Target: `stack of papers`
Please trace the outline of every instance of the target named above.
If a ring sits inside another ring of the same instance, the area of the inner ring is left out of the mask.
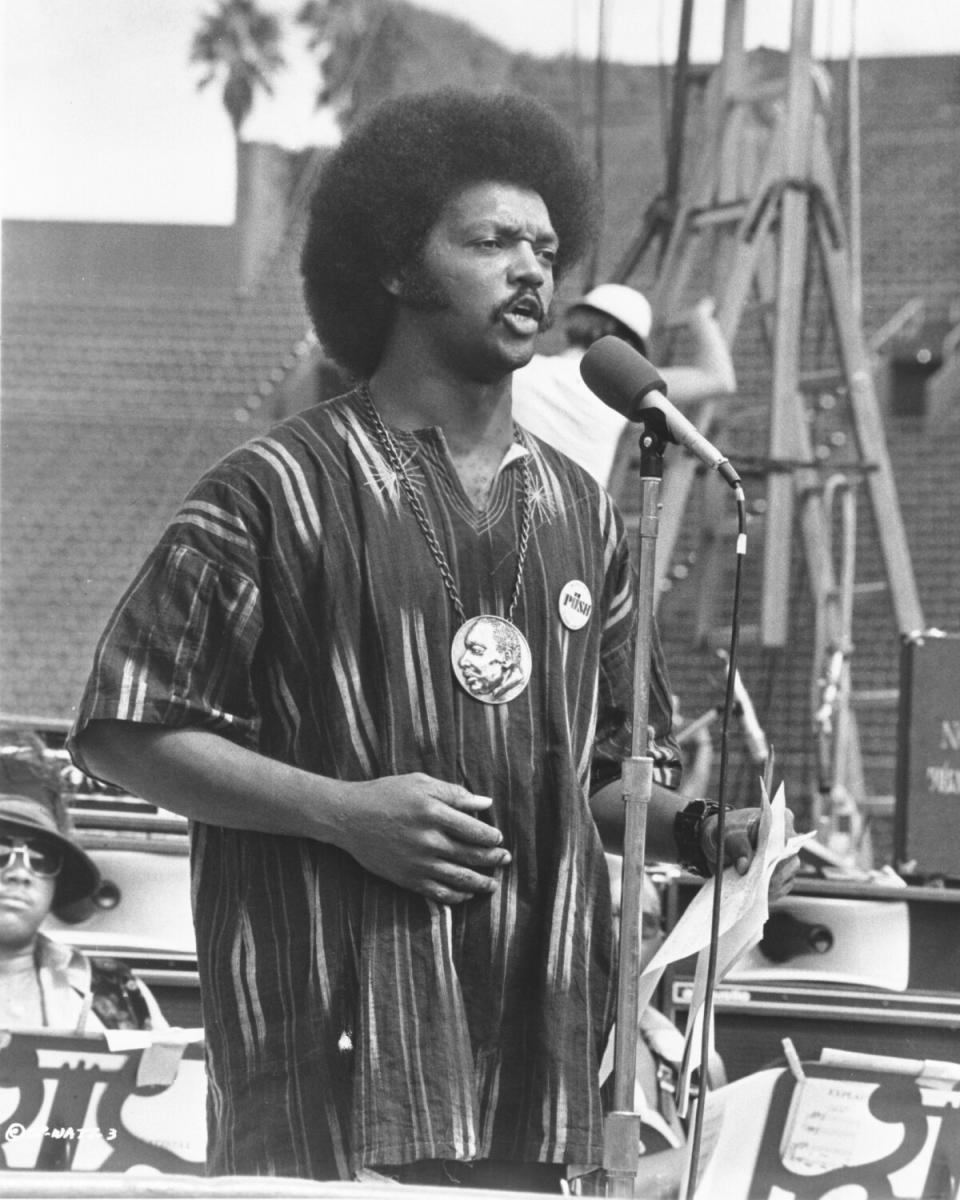
[[[721,878],[721,900],[716,978],[720,980],[749,949],[760,941],[769,915],[768,894],[772,875],[780,862],[797,854],[800,846],[815,836],[814,832],[786,838],[786,802],[782,784],[771,802],[762,786],[761,810],[756,850],[747,873],[741,876],[733,865],[726,868]],[[678,1089],[678,1108],[681,1115],[686,1115],[691,1074],[699,1067],[712,916],[716,879],[712,878],[705,882],[675,925],[669,936],[641,973],[639,984],[639,1004],[641,1011],[649,1003],[667,966],[694,955],[697,959],[685,1038],[686,1042]]]

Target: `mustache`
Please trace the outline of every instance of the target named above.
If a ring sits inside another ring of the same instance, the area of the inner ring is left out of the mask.
[[[544,332],[550,329],[555,322],[551,306],[545,307],[542,298],[536,290],[531,288],[520,288],[500,306],[497,312],[498,317],[510,311],[522,301],[528,301],[534,308],[533,315],[537,318],[539,332]]]

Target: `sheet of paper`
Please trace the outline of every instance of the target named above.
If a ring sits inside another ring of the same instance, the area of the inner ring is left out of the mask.
[[[869,1100],[878,1085],[877,1078],[831,1079],[811,1074],[795,1085],[781,1129],[777,1131],[779,1163],[800,1179],[814,1180],[825,1171],[875,1162],[902,1147],[905,1132],[903,1120],[879,1120],[870,1112]],[[797,1194],[822,1196],[828,1193],[818,1186],[792,1187],[773,1161],[757,1175],[763,1141],[774,1131],[769,1127],[775,1083],[788,1074],[781,1070],[758,1071],[708,1094],[704,1131],[711,1122],[710,1151],[699,1160],[696,1200],[796,1200]],[[921,1097],[927,1120],[926,1136],[916,1144],[911,1160],[888,1175],[889,1190],[875,1190],[877,1195],[913,1197],[922,1195],[948,1105],[960,1099],[957,1092],[922,1090]],[[867,1195],[867,1188],[862,1183],[830,1190],[829,1195]],[[916,1108],[905,1107],[902,1119],[912,1121]],[[723,1117],[717,1123],[717,1108]]]
[[[815,1176],[840,1169],[874,1162],[895,1154],[904,1143],[905,1125],[895,1120],[879,1119],[870,1111],[870,1100],[878,1085],[876,1081],[809,1077],[796,1085],[780,1145],[780,1157],[785,1168],[798,1175]],[[890,1175],[891,1194],[895,1196],[922,1196],[941,1122],[932,1114],[928,1116],[926,1136],[911,1161]]]
[[[705,1098],[705,1109],[701,1133],[700,1150],[697,1165],[698,1179],[707,1171],[723,1131],[725,1108],[724,1098],[718,1093],[707,1092]],[[689,1189],[689,1181],[691,1162],[692,1141],[688,1139],[686,1161],[678,1195],[685,1198]]]
[[[182,1046],[201,1043],[205,1037],[203,1028],[177,1027],[164,1027],[154,1030],[105,1030],[103,1035],[110,1052],[126,1052],[151,1046],[156,1043],[173,1046]]]
[[[892,1122],[884,1126],[870,1117],[867,1104],[877,1085],[872,1081],[808,1078],[795,1085],[780,1147],[781,1162],[791,1171],[804,1175],[818,1175],[839,1168],[884,1157],[900,1145],[903,1135],[902,1127]]]
[[[741,877],[732,866],[724,871],[722,882],[716,979],[720,980],[749,949],[760,941],[769,912],[768,897],[770,882],[776,868],[781,861],[796,854],[800,846],[815,836],[813,832],[786,838],[786,800],[782,784],[771,803],[761,783],[761,814],[756,850],[747,873]],[[695,951],[698,955],[688,1016],[685,1052],[678,1083],[678,1108],[682,1115],[687,1111],[691,1074],[700,1066],[702,1046],[702,1013],[706,999],[710,933],[715,882],[712,878],[700,890],[686,911],[684,917],[696,907],[695,921],[687,937],[699,943]]]
[[[761,913],[760,928],[767,918],[767,893],[770,877],[778,862],[796,853],[800,845],[814,837],[814,833],[795,836],[785,843],[785,802],[782,785],[771,805],[763,789],[757,849],[748,872],[741,877],[732,865],[723,872],[720,920],[721,936],[748,918],[754,921]],[[644,968],[639,981],[642,1007],[652,998],[664,970],[668,965],[696,954],[709,945],[715,880],[710,879],[700,888],[662,945]]]

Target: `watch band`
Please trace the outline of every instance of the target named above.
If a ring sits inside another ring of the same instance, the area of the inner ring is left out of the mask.
[[[703,826],[707,819],[718,814],[722,806],[715,802],[695,798],[674,816],[674,835],[677,851],[678,864],[687,871],[702,877],[708,877],[713,874],[713,867],[704,850],[702,840]],[[729,812],[731,806],[723,806]]]

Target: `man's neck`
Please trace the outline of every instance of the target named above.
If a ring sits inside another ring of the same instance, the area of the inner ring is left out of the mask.
[[[453,459],[473,453],[502,457],[512,440],[511,387],[509,374],[494,383],[480,383],[452,377],[440,370],[420,369],[415,373],[399,367],[387,361],[375,372],[369,384],[374,403],[386,423],[400,429],[411,430],[436,426],[442,429]]]
[[[500,465],[513,440],[510,375],[493,384],[478,383],[449,377],[439,370],[423,369],[416,373],[400,369],[388,359],[369,380],[372,400],[385,423],[404,430],[438,427],[442,430],[451,459],[462,486],[472,505],[480,512],[485,508]]]

